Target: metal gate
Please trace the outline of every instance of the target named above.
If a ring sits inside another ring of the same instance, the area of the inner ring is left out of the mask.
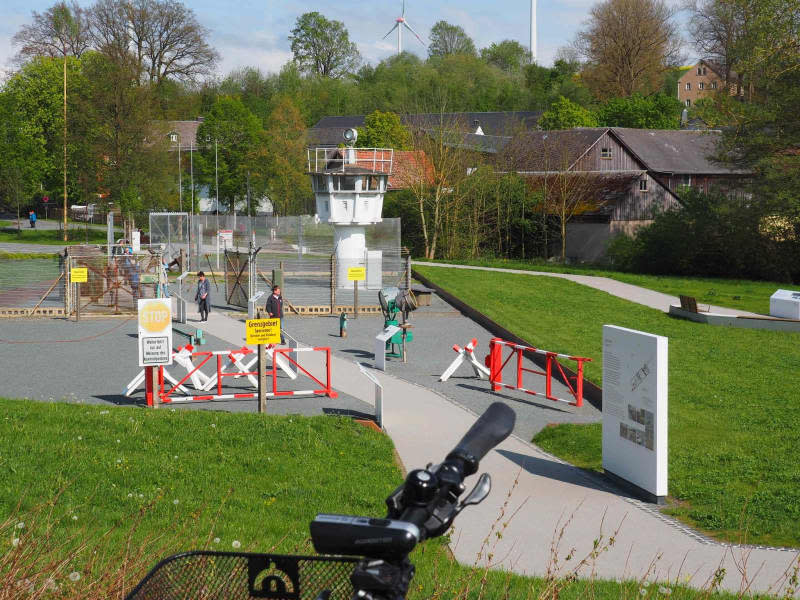
[[[159,295],[158,287],[161,281],[161,253],[158,249],[136,254],[105,252],[104,247],[92,248],[82,248],[70,247],[67,262],[69,273],[66,300],[67,315],[106,314],[135,314],[137,310],[137,300],[143,298],[153,298]],[[76,282],[75,269],[86,269],[86,281]]]
[[[250,271],[250,254],[231,250],[225,250],[224,257],[225,293],[226,301],[228,305],[247,309],[251,290]]]

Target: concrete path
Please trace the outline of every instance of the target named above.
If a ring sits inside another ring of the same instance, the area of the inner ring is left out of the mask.
[[[45,253],[50,254],[63,253],[65,247],[61,245],[31,244],[25,243],[0,242],[0,251],[12,253]]]
[[[512,436],[484,459],[480,468],[493,476],[493,492],[482,505],[468,508],[456,523],[451,543],[456,559],[465,564],[487,564],[522,574],[545,575],[558,557],[558,574],[566,576],[594,551],[595,539],[603,549],[613,535],[614,543],[594,559],[589,559],[578,568],[578,576],[611,579],[629,578],[679,582],[701,588],[707,586],[718,573],[723,590],[781,593],[793,566],[800,558],[797,550],[737,547],[712,542],[657,512],[652,506],[630,499],[597,477],[564,463],[519,438]],[[475,420],[477,415],[431,390],[377,371],[372,371],[383,385],[385,426],[407,471],[442,459]],[[373,403],[374,386],[363,375],[354,361],[332,356],[333,387],[367,403]],[[219,312],[212,313],[205,327],[208,332],[233,344],[242,343],[243,323]],[[502,536],[493,535],[492,527],[501,528]]]
[[[678,297],[604,277],[550,272],[462,265],[412,261],[412,265],[487,271],[534,276],[544,276],[565,279],[593,288],[630,301],[663,311],[668,313],[670,304],[681,304]],[[729,308],[710,305],[709,312],[726,315],[737,316],[761,316],[754,313]]]

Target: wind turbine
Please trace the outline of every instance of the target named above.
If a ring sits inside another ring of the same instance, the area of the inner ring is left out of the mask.
[[[422,39],[405,20],[405,0],[402,1],[402,12],[401,16],[397,18],[394,27],[382,38],[385,39],[396,29],[398,38],[397,47],[397,51],[398,55],[402,53],[402,39],[403,27],[407,28],[419,41],[424,47],[426,44]]]

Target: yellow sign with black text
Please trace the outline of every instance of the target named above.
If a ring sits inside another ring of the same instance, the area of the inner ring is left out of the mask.
[[[77,268],[72,268],[70,274],[72,283],[84,283],[88,281],[88,268],[84,267],[79,267]]]
[[[366,267],[348,267],[348,281],[364,281],[366,278]]]
[[[280,318],[272,319],[252,319],[246,320],[246,342],[248,345],[269,344],[280,344],[281,340],[280,328]]]

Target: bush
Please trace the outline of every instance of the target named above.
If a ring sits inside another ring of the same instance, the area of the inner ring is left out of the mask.
[[[795,235],[777,235],[766,225],[782,218],[768,213],[760,202],[732,197],[718,190],[707,194],[697,190],[691,190],[681,195],[681,206],[657,215],[652,225],[639,230],[635,239],[619,236],[609,244],[607,256],[615,268],[648,274],[727,277],[784,281],[800,281],[800,244]]]

